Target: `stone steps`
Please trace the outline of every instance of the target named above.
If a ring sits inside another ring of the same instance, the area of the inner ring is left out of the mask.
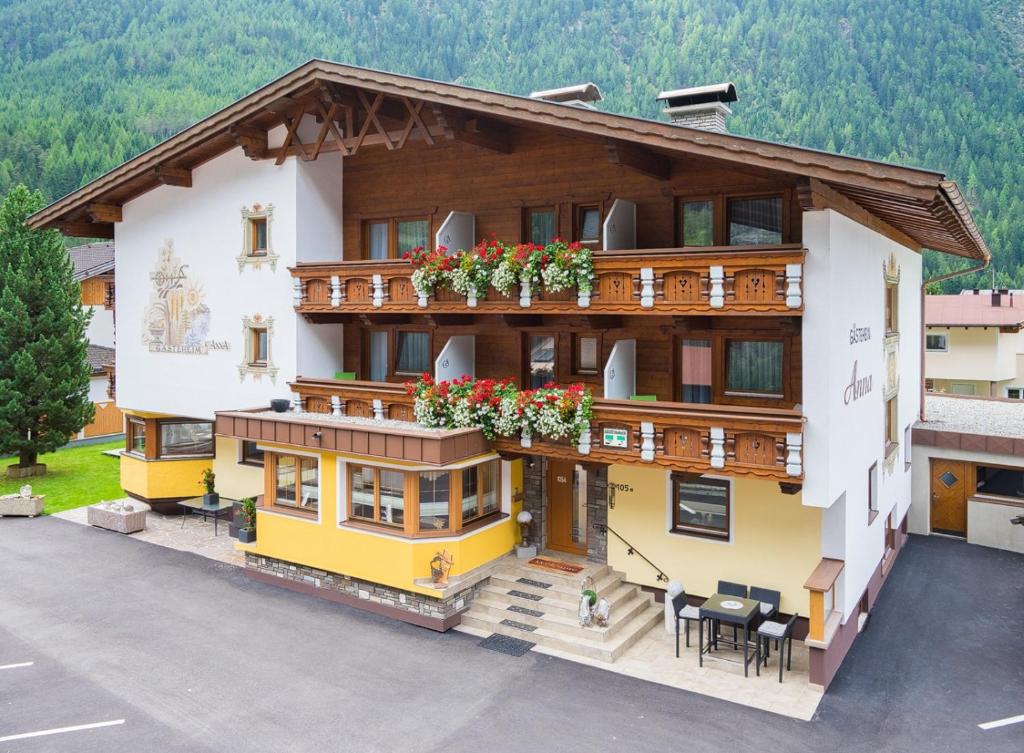
[[[500,634],[533,642],[539,646],[569,655],[612,662],[662,619],[663,610],[636,585],[623,582],[624,576],[606,565],[587,564],[585,571],[577,574],[565,574],[529,566],[511,557],[496,563],[487,583],[483,585],[470,607],[462,616],[461,628],[478,635]],[[608,627],[579,626],[578,615],[581,582],[589,575],[600,598],[607,599],[611,607],[611,621]]]

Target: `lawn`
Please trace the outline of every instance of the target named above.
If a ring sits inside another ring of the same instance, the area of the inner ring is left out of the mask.
[[[47,464],[47,472],[45,476],[22,479],[10,479],[0,474],[0,494],[15,493],[26,483],[32,485],[33,493],[46,495],[44,513],[51,514],[104,500],[119,499],[125,496],[120,486],[119,458],[101,454],[107,450],[124,448],[124,439],[106,443],[63,448],[54,453],[40,455],[39,462]],[[15,460],[11,458],[0,460],[0,473]]]

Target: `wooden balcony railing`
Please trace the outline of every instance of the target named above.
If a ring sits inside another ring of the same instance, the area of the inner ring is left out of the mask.
[[[524,443],[520,437],[498,438],[491,444],[496,451],[511,455],[530,454],[610,464],[658,465],[676,470],[703,473],[714,472],[797,483],[803,477],[802,444],[803,418],[799,411],[727,406],[595,399],[591,431],[578,445],[535,439]],[[306,411],[371,418],[413,421],[413,400],[401,385],[375,382],[300,378],[291,385]]]
[[[535,313],[686,314],[742,313],[749,314],[802,314],[803,306],[802,290],[804,250],[798,243],[774,246],[716,247],[693,251],[677,248],[595,252],[595,281],[589,298],[573,290],[556,293],[520,290],[506,297],[491,288],[471,306],[464,297],[445,289],[428,298],[419,299],[411,281],[412,266],[405,260],[316,262],[292,267],[294,305],[302,313],[352,312],[433,313],[464,313],[468,311],[502,314],[521,312],[527,309]]]

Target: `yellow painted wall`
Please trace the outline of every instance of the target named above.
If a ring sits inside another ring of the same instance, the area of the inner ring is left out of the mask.
[[[608,475],[609,486],[616,484],[615,493],[615,507],[608,510],[608,524],[670,577],[682,583],[688,594],[707,596],[715,592],[719,579],[779,590],[782,594],[781,610],[785,612],[807,614],[807,594],[802,585],[821,559],[820,538],[820,509],[802,506],[800,495],[783,495],[776,482],[732,478],[732,535],[730,541],[723,542],[670,533],[668,472],[663,469],[611,466]],[[656,572],[639,557],[626,555],[626,546],[613,535],[608,535],[608,562],[617,570],[625,572],[628,581],[663,588],[664,584],[656,583]]]
[[[241,549],[263,555],[423,594],[438,595],[435,589],[414,584],[415,579],[430,577],[429,561],[438,551],[446,550],[454,559],[450,577],[463,574],[509,552],[515,544],[517,531],[513,515],[499,523],[453,541],[440,541],[429,539],[405,539],[341,527],[337,524],[338,454],[323,452],[320,457],[321,491],[319,523],[289,515],[260,510],[257,515],[257,539],[254,545],[238,545]],[[522,475],[520,466],[518,488],[522,489]],[[513,468],[513,488],[517,473]]]
[[[121,485],[124,490],[145,499],[158,499],[200,496],[204,490],[200,482],[203,470],[211,467],[211,459],[147,460],[126,453],[121,455],[120,469],[121,473]]]
[[[264,493],[264,468],[239,463],[239,440],[228,437],[216,436],[215,441],[215,457],[213,461],[213,469],[216,475],[215,483],[218,493],[227,498],[239,500],[249,496],[255,496]]]

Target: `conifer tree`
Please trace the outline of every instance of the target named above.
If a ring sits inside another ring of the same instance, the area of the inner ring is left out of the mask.
[[[57,230],[32,230],[25,225],[26,218],[44,206],[43,195],[18,184],[0,204],[0,454],[17,454],[21,469],[36,466],[38,455],[61,447],[93,418],[94,408],[88,396],[90,371],[86,356],[87,343],[85,330],[92,313],[81,307],[80,285],[74,281],[72,263]]]

